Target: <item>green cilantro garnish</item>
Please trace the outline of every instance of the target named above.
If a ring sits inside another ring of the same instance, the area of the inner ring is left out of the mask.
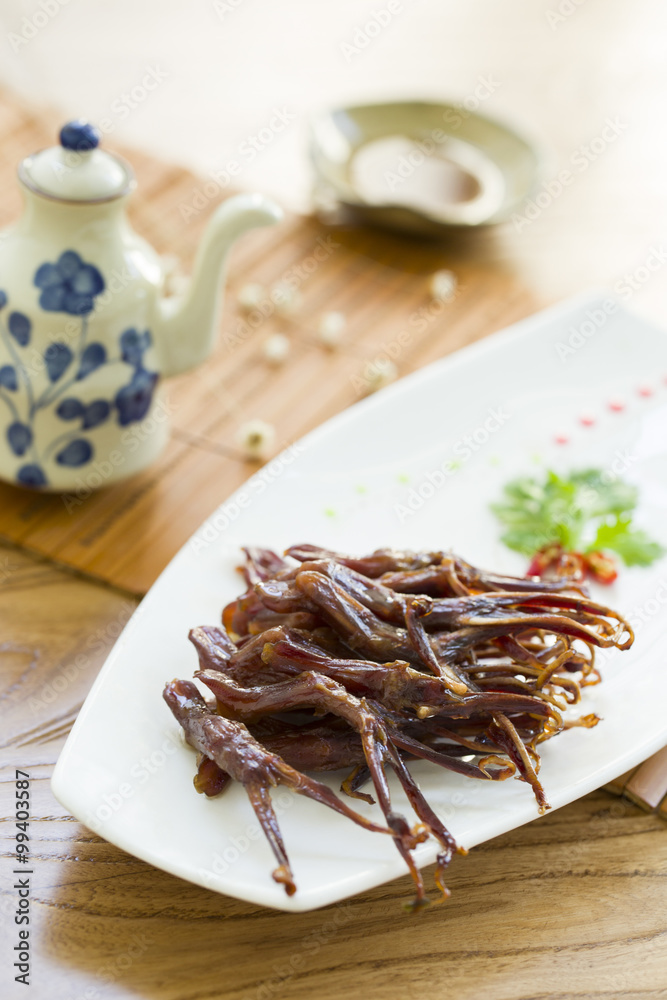
[[[648,566],[665,552],[663,547],[649,538],[643,530],[632,527],[632,514],[638,502],[637,487],[595,469],[576,471],[566,478],[549,471],[543,481],[530,477],[516,479],[506,485],[502,502],[493,504],[492,509],[505,529],[501,540],[511,549],[530,556],[556,545],[561,551],[581,554],[611,552],[617,554],[626,565]]]
[[[596,536],[591,546],[593,550],[610,551],[617,553],[626,565],[648,566],[664,553],[663,547],[651,539],[643,530],[630,528],[631,517],[617,517],[615,522],[609,524],[605,523],[598,528]]]

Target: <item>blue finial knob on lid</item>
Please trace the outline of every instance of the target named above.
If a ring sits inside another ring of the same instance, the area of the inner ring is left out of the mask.
[[[101,136],[97,128],[83,119],[79,119],[70,122],[64,125],[60,132],[59,138],[61,146],[66,149],[78,152],[86,152],[95,149],[99,144]]]

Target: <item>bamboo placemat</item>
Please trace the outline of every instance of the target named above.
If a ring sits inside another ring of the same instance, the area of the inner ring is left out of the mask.
[[[147,471],[123,483],[85,495],[63,497],[32,493],[0,483],[0,538],[136,594],[143,594],[198,525],[258,468],[245,459],[234,443],[241,423],[258,417],[276,427],[275,453],[362,396],[365,365],[391,353],[401,376],[527,315],[540,306],[493,249],[484,244],[441,246],[419,243],[368,230],[323,226],[312,218],[292,217],[280,226],[248,234],[233,252],[219,342],[211,358],[195,372],[170,380],[166,400],[172,430],[164,456]],[[211,199],[193,219],[188,210],[203,182],[187,171],[137,152],[120,150],[133,163],[140,187],[129,212],[133,226],[163,254],[177,254],[188,267],[207,220],[220,199]],[[15,176],[16,165],[27,154],[54,141],[60,122],[56,114],[35,114],[0,92],[0,135],[4,154],[0,167],[0,230],[14,221],[22,208]],[[667,817],[666,749],[606,788]],[[300,304],[289,318],[273,313],[255,326],[237,305],[238,289],[252,281],[271,288],[289,276],[299,284]],[[339,348],[333,353],[320,344],[317,332],[322,313],[332,310],[343,312],[348,322]],[[288,362],[280,368],[270,367],[262,354],[262,342],[275,331],[288,334],[292,347]],[[456,293],[446,304],[435,304],[429,292],[430,276],[438,269],[451,269],[457,277]]]
[[[239,426],[249,419],[260,418],[276,427],[275,453],[361,396],[363,368],[390,348],[400,376],[531,313],[538,305],[506,266],[460,246],[452,248],[419,243],[368,230],[323,226],[312,218],[292,217],[278,226],[250,233],[233,249],[219,343],[211,359],[192,373],[169,380],[166,393],[172,432],[165,454],[153,467],[125,482],[87,495],[85,489],[67,497],[32,493],[0,483],[0,537],[136,594],[144,593],[170,559],[202,521],[257,468],[240,454],[235,442]],[[220,198],[209,200],[196,215],[189,211],[204,183],[187,171],[133,151],[122,151],[136,169],[139,186],[130,210],[132,225],[162,253],[179,255],[187,269],[206,222]],[[21,157],[55,141],[59,116],[32,113],[6,95],[0,95],[0,134],[4,153],[0,170],[0,228],[14,222],[22,208],[14,171]],[[236,303],[240,287],[251,281],[269,288],[288,276],[298,283],[300,302],[290,317],[273,314],[254,327]],[[316,335],[320,317],[329,310],[341,311],[348,321],[339,349],[329,352]],[[273,332],[286,332],[291,342],[290,358],[281,368],[271,367],[263,358],[262,343]],[[451,302],[436,304],[429,294],[429,277],[440,268],[452,269],[459,282]]]

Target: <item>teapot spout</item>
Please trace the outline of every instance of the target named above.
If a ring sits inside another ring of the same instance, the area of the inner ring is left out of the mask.
[[[236,239],[250,229],[278,222],[283,216],[282,210],[272,201],[259,194],[240,194],[225,201],[216,211],[209,222],[196,255],[190,287],[184,296],[159,302],[160,316],[157,323],[163,374],[167,376],[178,374],[197,365],[209,355],[215,339],[222,302],[222,279],[228,251]]]

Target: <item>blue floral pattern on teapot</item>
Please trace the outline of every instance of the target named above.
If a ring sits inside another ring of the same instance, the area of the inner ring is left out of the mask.
[[[17,169],[25,210],[0,240],[0,477],[2,481],[61,494],[87,494],[102,485],[109,486],[143,471],[164,452],[169,440],[168,401],[157,399],[162,379],[188,371],[205,360],[213,349],[218,329],[224,265],[231,246],[246,231],[278,221],[282,211],[263,196],[246,193],[228,199],[215,210],[207,226],[188,287],[172,295],[163,258],[132,227],[125,211],[136,182],[131,167],[121,157],[100,148],[100,133],[89,121],[75,120],[61,128],[58,144],[25,156]]]
[[[52,458],[58,465],[74,468],[84,466],[95,457],[95,448],[89,432],[109,420],[116,420],[121,427],[142,420],[149,411],[159,374],[146,368],[144,357],[152,342],[150,330],[124,329],[118,337],[118,356],[110,356],[102,342],[87,342],[89,316],[95,308],[95,298],[105,290],[105,282],[100,270],[72,250],[65,250],[55,263],[43,262],[35,272],[33,282],[40,291],[39,305],[43,311],[64,313],[80,318],[77,343],[72,345],[56,339],[47,345],[42,359],[49,385],[37,395],[24,358],[31,341],[33,321],[23,312],[12,309],[7,294],[0,289],[0,334],[12,363],[0,366],[0,397],[8,414],[5,436],[12,453],[23,461],[16,470],[15,480],[23,486],[37,488],[49,486],[43,465]],[[100,368],[123,364],[131,367],[132,374],[111,399],[99,398],[84,403],[77,395],[78,385]],[[33,430],[37,412],[49,408],[67,429],[38,444]]]

